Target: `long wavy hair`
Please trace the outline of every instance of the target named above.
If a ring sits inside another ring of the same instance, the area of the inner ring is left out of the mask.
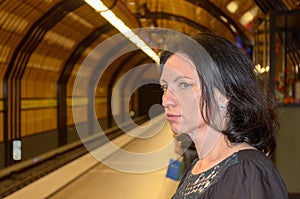
[[[190,37],[204,48],[202,49],[187,44],[185,40],[181,38],[172,39],[172,51],[167,50],[161,53],[160,65],[163,67],[168,58],[175,53],[181,53],[187,55],[189,59],[193,62],[197,69],[202,88],[200,105],[203,118],[209,124],[212,122],[214,113],[217,109],[217,101],[215,98],[215,87],[228,99],[226,107],[226,116],[227,120],[226,127],[221,131],[231,143],[240,143],[245,142],[265,153],[271,156],[274,152],[276,148],[276,137],[279,127],[276,104],[272,93],[263,88],[259,78],[255,72],[255,66],[250,57],[241,51],[233,42],[213,33],[199,33]],[[207,52],[211,58],[201,57],[203,49]],[[210,72],[215,71],[214,67],[216,67],[218,72]]]

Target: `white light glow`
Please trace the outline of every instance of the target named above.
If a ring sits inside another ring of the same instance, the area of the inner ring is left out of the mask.
[[[244,13],[240,19],[241,20],[239,20],[242,25],[246,25],[247,24],[251,21],[252,21],[254,17],[252,13],[249,11],[248,11]]]
[[[229,21],[225,18],[225,17],[221,15],[220,18],[220,19],[226,23]]]
[[[235,13],[237,11],[238,7],[238,6],[237,2],[233,1],[229,2],[231,3],[228,3],[226,7],[229,12],[231,13]]]
[[[86,4],[87,3],[97,11],[103,17],[117,29],[132,42],[139,48],[149,56],[156,62],[159,63],[159,58],[157,54],[141,39],[134,32],[120,19],[110,10],[104,5],[102,1],[96,0],[85,0]]]
[[[260,64],[258,64],[254,67],[256,68],[256,72],[259,74],[261,74],[269,72],[270,68],[270,66],[263,67],[262,68]]]
[[[108,10],[108,8],[104,5],[102,1],[96,0],[86,0],[84,1],[88,4],[98,12],[100,12]]]
[[[237,32],[235,28],[231,23],[229,26],[232,31],[236,33]]]
[[[254,7],[252,8],[248,11],[243,14],[239,21],[240,21],[241,24],[245,26],[246,25],[254,19],[254,17],[256,17],[259,11],[259,8],[258,7]]]
[[[258,73],[260,73],[261,66],[262,65],[258,64],[254,66],[256,67],[255,68]]]

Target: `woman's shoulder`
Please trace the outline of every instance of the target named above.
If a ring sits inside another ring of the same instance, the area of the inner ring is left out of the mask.
[[[236,152],[239,164],[236,166],[251,167],[257,167],[263,170],[269,171],[270,168],[272,168],[276,169],[274,164],[271,158],[262,152],[258,150],[254,149],[246,149]]]
[[[255,149],[242,149],[244,150],[239,150],[237,153],[236,151],[239,161],[263,161],[272,162],[270,158],[267,155],[260,151]]]
[[[279,173],[276,167],[271,158],[262,152],[258,150],[252,149],[244,149],[246,150],[241,150],[235,153],[235,154],[237,158],[237,164],[233,165],[231,169],[233,173],[232,175],[237,174],[239,178],[240,177],[246,177],[250,179],[255,178],[260,178],[267,179],[272,177],[273,176],[280,178],[281,178]]]
[[[243,194],[247,194],[257,197],[248,197],[251,198],[287,198],[287,191],[286,186],[281,176],[272,160],[266,155],[262,152],[258,150],[250,149],[242,150],[235,153],[235,155],[237,158],[237,163],[232,165],[228,167],[220,183],[230,185],[226,186],[227,190],[234,190],[238,193]]]
[[[197,160],[197,158],[193,163],[188,171],[180,182],[178,192],[177,194],[184,193],[188,190],[192,189],[194,190],[193,194],[204,196],[201,198],[211,198],[238,199],[236,198],[259,199],[269,198],[276,199],[287,199],[287,190],[285,184],[275,166],[270,158],[260,151],[252,149],[244,149],[234,153],[230,156],[226,158],[216,166],[205,172],[200,174],[194,175],[191,172],[191,168]]]

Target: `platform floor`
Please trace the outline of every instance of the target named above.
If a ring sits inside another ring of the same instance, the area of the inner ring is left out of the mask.
[[[167,167],[151,172],[143,173],[128,173],[119,171],[111,168],[103,164],[100,163],[95,166],[48,198],[51,199],[116,199],[167,199],[172,196],[179,182],[166,177]],[[167,144],[172,142],[173,138],[168,125],[166,124],[164,128],[158,134],[146,139],[136,139],[124,147],[125,150],[135,152],[143,152],[159,150]],[[118,158],[118,152],[109,157],[113,159]],[[177,158],[176,154],[174,153],[168,158]]]

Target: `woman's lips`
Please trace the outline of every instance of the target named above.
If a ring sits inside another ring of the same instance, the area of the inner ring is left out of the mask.
[[[167,115],[167,119],[170,123],[171,122],[178,120],[181,116],[182,115],[172,114],[168,113]]]

